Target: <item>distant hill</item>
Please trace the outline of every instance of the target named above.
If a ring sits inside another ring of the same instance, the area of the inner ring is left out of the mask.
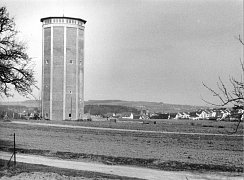
[[[138,109],[131,107],[115,105],[104,105],[98,104],[100,105],[85,105],[84,112],[86,113],[90,113],[92,115],[105,115],[109,113],[117,113],[115,114],[119,113],[130,112],[135,114],[139,114],[141,112]]]
[[[187,112],[194,111],[200,109],[205,109],[209,107],[203,106],[181,105],[173,104],[168,104],[161,102],[157,102],[137,101],[133,101],[113,100],[88,100],[90,101],[85,101],[85,105],[106,105],[123,106],[135,108],[138,110],[148,110],[151,112],[160,112],[164,113],[175,112]],[[40,101],[38,100],[26,100],[28,101],[8,102],[0,102],[0,105],[14,105],[30,107],[40,107]]]
[[[21,106],[25,106],[29,108],[34,107],[32,108],[36,107],[40,107],[40,101],[38,100],[26,100],[28,101],[23,101],[9,102],[0,102],[0,105],[8,105],[12,106],[10,105]]]
[[[156,102],[138,101],[132,101],[114,100],[90,100],[85,102],[85,105],[115,105],[131,107],[135,108],[139,110],[148,110],[151,112],[160,112],[164,113],[175,112],[181,112],[185,111],[187,112],[194,111],[200,109],[205,109],[209,107],[203,106],[198,106],[186,105],[168,104],[160,102]]]

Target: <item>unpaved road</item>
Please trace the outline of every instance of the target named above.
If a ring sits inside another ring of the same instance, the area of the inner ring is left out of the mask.
[[[108,165],[95,163],[75,161],[63,160],[52,158],[45,157],[41,156],[21,154],[17,154],[17,162],[20,162],[34,164],[39,164],[43,165],[69,169],[97,172],[101,173],[110,174],[121,176],[132,177],[151,180],[181,180],[186,179],[191,180],[189,179],[206,180],[243,180],[243,177],[239,176],[234,176],[229,173],[197,173],[182,171],[183,172],[164,171],[145,168],[132,167],[126,166]],[[12,154],[5,152],[0,152],[0,159],[9,160]]]
[[[54,124],[35,123],[31,122],[30,122],[13,121],[10,123],[21,124],[36,126],[36,125],[43,126],[61,127],[66,128],[84,129],[89,129],[109,131],[116,131],[133,132],[150,133],[168,134],[172,134],[189,135],[195,135],[212,136],[228,136],[241,137],[244,135],[232,134],[223,134],[205,133],[199,133],[181,132],[176,132],[158,131],[151,131],[141,130],[125,129],[107,128],[95,127],[77,126],[70,125]]]

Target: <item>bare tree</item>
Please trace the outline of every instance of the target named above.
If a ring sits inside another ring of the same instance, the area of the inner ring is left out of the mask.
[[[231,77],[230,76],[229,81],[231,85],[231,89],[228,89],[226,85],[225,85],[220,77],[219,76],[219,80],[217,83],[217,90],[211,88],[205,84],[203,82],[204,87],[208,89],[212,94],[213,96],[218,98],[220,101],[220,103],[213,103],[209,101],[203,100],[207,103],[216,106],[224,106],[232,104],[230,105],[237,107],[238,107],[244,110],[244,80],[243,82],[244,74],[244,61],[240,60],[241,69],[242,73],[241,77],[239,80],[233,77]],[[240,117],[237,125],[234,131],[234,133],[236,133],[241,122],[241,117]],[[239,35],[238,39],[240,43],[244,46],[244,43]]]
[[[6,7],[0,7],[0,97],[6,97],[13,96],[13,90],[17,91],[21,95],[26,97],[31,94],[33,87],[36,87],[36,81],[34,77],[33,67],[31,62],[32,62],[31,58],[27,55],[26,51],[26,47],[24,43],[17,41],[17,37],[18,31],[16,31],[15,26],[14,19],[9,17],[9,13],[7,11]]]

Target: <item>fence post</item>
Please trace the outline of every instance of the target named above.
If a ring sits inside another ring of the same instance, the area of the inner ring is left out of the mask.
[[[14,148],[13,153],[10,159],[7,164],[8,168],[10,165],[12,164],[10,164],[13,157],[14,157],[14,168],[16,165],[16,150],[15,145],[16,147],[15,142],[15,132],[14,134]]]
[[[15,132],[14,134],[14,166],[16,166],[16,156],[15,143]]]

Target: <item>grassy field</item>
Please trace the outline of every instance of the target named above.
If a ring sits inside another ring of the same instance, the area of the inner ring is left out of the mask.
[[[11,148],[11,142],[13,139],[13,133],[16,133],[17,148],[19,152],[45,155],[71,159],[78,159],[86,161],[96,161],[111,164],[118,164],[148,167],[169,170],[189,170],[243,172],[243,136],[229,136],[178,134],[147,133],[143,132],[106,131],[90,129],[80,129],[53,127],[24,125],[7,122],[0,122],[0,150],[9,151]],[[180,120],[157,120],[157,124],[146,124],[126,122],[116,123],[111,123],[107,121],[91,122],[71,122],[63,121],[59,122],[45,121],[34,121],[41,123],[55,123],[96,127],[105,127],[123,129],[134,129],[176,132],[192,132],[226,134],[233,129],[235,123],[231,122],[197,121]],[[239,134],[243,133],[242,123],[238,133]]]
[[[224,134],[228,134],[232,133],[235,129],[237,124],[237,122],[214,121],[205,120],[195,121],[191,120],[159,119],[154,119],[146,120],[144,121],[152,122],[156,121],[156,124],[151,123],[149,124],[142,124],[143,120],[126,120],[122,121],[120,120],[116,123],[108,121],[105,119],[98,121],[41,121],[33,120],[29,121],[25,120],[20,121],[27,122],[43,123],[50,124],[55,124],[72,125],[77,126],[100,127],[108,128],[127,129],[144,130],[151,131],[157,131],[178,132],[182,132],[203,133]],[[243,123],[241,123],[236,134],[244,134]]]

